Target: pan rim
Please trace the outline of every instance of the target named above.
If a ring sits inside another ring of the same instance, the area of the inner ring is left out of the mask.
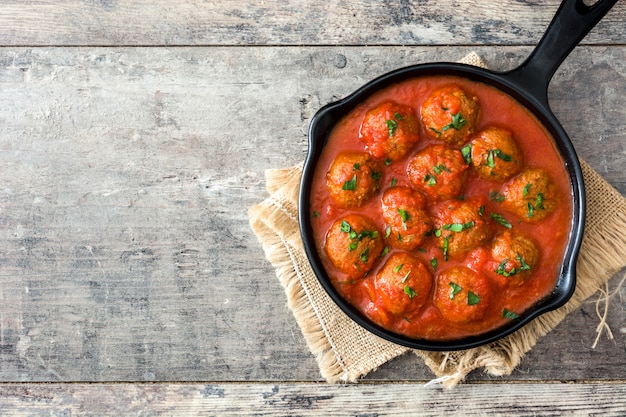
[[[432,351],[447,351],[473,348],[494,342],[515,332],[543,314],[561,307],[569,301],[576,287],[576,263],[583,236],[586,211],[585,188],[581,165],[571,140],[545,100],[525,90],[507,77],[511,72],[497,72],[465,64],[445,62],[434,62],[403,67],[382,75],[362,86],[344,98],[323,106],[311,119],[308,135],[308,150],[304,164],[298,199],[299,225],[305,252],[317,279],[335,304],[352,320],[370,332],[388,341],[411,348]],[[507,94],[524,106],[541,122],[551,135],[556,146],[565,163],[571,188],[572,208],[572,219],[566,249],[562,259],[558,280],[551,294],[539,300],[516,320],[488,332],[460,339],[446,340],[415,339],[400,335],[375,324],[343,299],[332,284],[313,243],[312,228],[310,222],[310,195],[312,178],[317,166],[317,161],[334,123],[328,124],[328,118],[337,121],[372,94],[398,82],[430,75],[453,75],[490,85]]]

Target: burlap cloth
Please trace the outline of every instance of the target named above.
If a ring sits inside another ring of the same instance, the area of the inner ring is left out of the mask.
[[[410,351],[421,357],[437,378],[430,381],[450,388],[462,381],[469,372],[481,368],[495,376],[510,374],[541,336],[546,335],[585,300],[599,290],[603,291],[604,301],[608,303],[607,281],[626,265],[626,199],[585,163],[581,161],[587,195],[587,213],[585,233],[577,265],[577,285],[574,295],[565,306],[541,316],[510,336],[488,345],[467,350],[450,352],[433,352],[414,350],[385,341],[370,333],[352,321],[335,305],[317,280],[306,257],[299,232],[297,202],[302,165],[283,169],[267,170],[266,184],[270,197],[249,209],[249,218],[252,229],[260,240],[267,258],[275,268],[277,276],[285,290],[287,301],[310,349],[317,359],[321,374],[328,382],[353,382],[391,359]],[[461,62],[481,65],[480,58],[472,53]],[[597,331],[609,330],[600,313],[601,322]]]

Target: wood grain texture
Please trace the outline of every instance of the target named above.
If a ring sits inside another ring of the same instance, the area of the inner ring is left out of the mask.
[[[0,413],[17,417],[39,415],[66,416],[72,415],[91,416],[111,415],[120,416],[169,416],[173,415],[196,416],[316,416],[322,415],[363,417],[404,416],[457,416],[468,417],[492,415],[507,416],[580,416],[601,415],[607,417],[622,417],[626,412],[625,389],[623,385],[603,384],[523,384],[509,385],[495,384],[463,385],[452,391],[415,384],[363,384],[348,386],[333,386],[317,384],[217,384],[150,384],[128,385],[102,384],[0,385]]]
[[[0,381],[320,381],[319,372],[286,305],[285,296],[248,225],[246,209],[265,197],[263,170],[294,165],[303,159],[307,148],[306,131],[311,116],[322,104],[346,95],[366,81],[386,71],[418,62],[458,59],[476,49],[493,69],[513,68],[529,52],[527,47],[440,48],[390,47],[215,47],[203,48],[0,48],[0,243]],[[624,125],[626,104],[626,47],[579,47],[555,77],[550,92],[552,106],[573,139],[581,156],[626,194]],[[564,380],[623,379],[626,362],[626,317],[623,292],[612,299],[609,321],[617,339],[604,340],[592,350],[597,320],[593,299],[541,342],[514,375],[497,380]],[[433,375],[416,359],[405,355],[368,377],[383,380],[429,380]],[[478,373],[471,380],[491,379]]]
[[[41,0],[34,2],[0,1],[0,45],[13,46],[153,45],[162,46],[185,45],[483,45],[508,45],[535,44],[550,21],[560,2],[556,0],[542,1],[501,0],[488,2],[473,0],[464,1],[450,0],[427,1],[413,0],[392,1],[388,0],[332,0],[323,2],[281,1],[272,0],[256,1],[229,0],[225,1],[173,1],[94,0],[78,2],[67,0]],[[626,39],[624,28],[626,5],[618,4],[584,42],[595,44],[624,44]]]

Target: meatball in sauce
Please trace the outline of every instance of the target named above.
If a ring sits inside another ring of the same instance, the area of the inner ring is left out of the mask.
[[[523,156],[510,131],[501,128],[493,127],[488,127],[475,135],[471,142],[471,163],[478,175],[482,178],[491,181],[505,181],[522,170],[523,166]]]
[[[363,216],[353,214],[344,217],[334,222],[327,234],[325,246],[326,254],[334,266],[350,278],[364,277],[372,268],[375,260],[383,250],[382,238],[374,222]]]
[[[465,184],[467,174],[468,166],[461,152],[457,150],[444,145],[431,145],[418,153],[409,160],[407,167],[407,175],[413,187],[421,191],[428,196],[431,200],[436,201],[451,199],[459,196]]]
[[[385,236],[392,246],[407,250],[414,250],[424,243],[432,232],[433,224],[431,217],[426,208],[426,199],[420,192],[415,191],[408,187],[393,187],[384,192],[382,199],[382,212],[386,225]]]
[[[436,90],[428,97],[422,106],[421,111],[421,120],[424,125],[426,134],[452,145],[457,145],[466,143],[473,132],[477,123],[480,111],[477,98],[471,95],[466,94],[466,92],[457,86],[451,85]]]
[[[390,161],[394,161],[404,157],[419,139],[419,124],[418,119],[413,110],[410,106],[396,104],[392,102],[386,102],[368,111],[365,115],[359,134],[360,140],[365,143],[365,148],[373,157]]]
[[[331,165],[326,177],[327,181],[327,186],[330,196],[336,205],[342,208],[349,208],[360,207],[369,199],[378,192],[380,180],[382,175],[382,168],[378,162],[370,157],[367,153],[361,152],[343,152],[338,155]]]

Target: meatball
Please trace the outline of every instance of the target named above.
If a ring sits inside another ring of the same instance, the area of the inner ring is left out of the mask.
[[[363,152],[342,152],[335,158],[328,171],[326,177],[328,190],[332,199],[336,205],[342,208],[356,208],[361,206],[377,192],[382,174],[382,166],[368,154]]]
[[[555,186],[544,169],[540,168],[529,167],[523,170],[520,174],[504,185],[501,191],[503,197],[502,206],[506,210],[529,222],[539,222],[545,218],[554,211],[558,203],[558,193]]]
[[[460,323],[467,323],[473,321],[480,320],[483,316],[489,304],[491,293],[489,281],[486,277],[475,272],[464,266],[457,266],[440,272],[436,279],[436,286],[434,296],[434,304],[445,318],[451,322]]]
[[[423,104],[421,108],[421,118],[427,134],[435,138],[440,139],[449,144],[454,145],[458,145],[466,143],[473,132],[479,116],[479,110],[478,99],[475,97],[469,97],[459,86],[447,86],[433,91]]]
[[[514,281],[521,283],[536,265],[539,259],[539,250],[531,238],[519,231],[509,229],[496,236],[493,242],[491,250],[491,254],[497,266],[494,270],[496,273],[506,278],[516,277],[522,279]]]
[[[426,209],[426,200],[422,194],[407,187],[392,187],[383,194],[382,201],[382,211],[383,217],[387,225],[385,236],[389,238],[392,246],[407,250],[412,250],[423,244],[429,234],[432,230],[433,224],[432,220]]]
[[[439,247],[443,250],[444,259],[464,254],[474,249],[485,245],[491,237],[492,233],[491,225],[484,214],[485,204],[483,199],[479,197],[475,197],[467,200],[452,200],[438,204],[434,209],[434,234]]]
[[[507,130],[496,127],[488,127],[475,135],[471,142],[471,163],[480,177],[487,180],[500,181],[504,181],[519,173],[523,167],[523,158],[520,150],[511,133]]]
[[[430,298],[430,293],[432,285],[432,277],[428,269],[420,260],[405,252],[395,252],[388,259],[375,278],[375,288],[377,296],[377,302],[382,309],[394,315],[406,315],[419,310]]]
[[[413,187],[425,193],[431,200],[440,201],[451,199],[457,197],[461,192],[464,187],[468,166],[461,152],[444,145],[431,145],[415,155],[409,161],[407,165],[407,175]]]
[[[366,113],[360,129],[359,136],[360,140],[365,143],[366,149],[373,157],[381,159],[387,159],[394,161],[403,157],[419,139],[419,122],[411,107],[390,102],[386,102],[370,110]]]
[[[363,277],[371,270],[375,261],[380,255],[383,249],[383,240],[377,229],[376,224],[368,218],[355,214],[350,214],[334,222],[327,233],[324,249],[331,263],[340,271],[352,278]]]

